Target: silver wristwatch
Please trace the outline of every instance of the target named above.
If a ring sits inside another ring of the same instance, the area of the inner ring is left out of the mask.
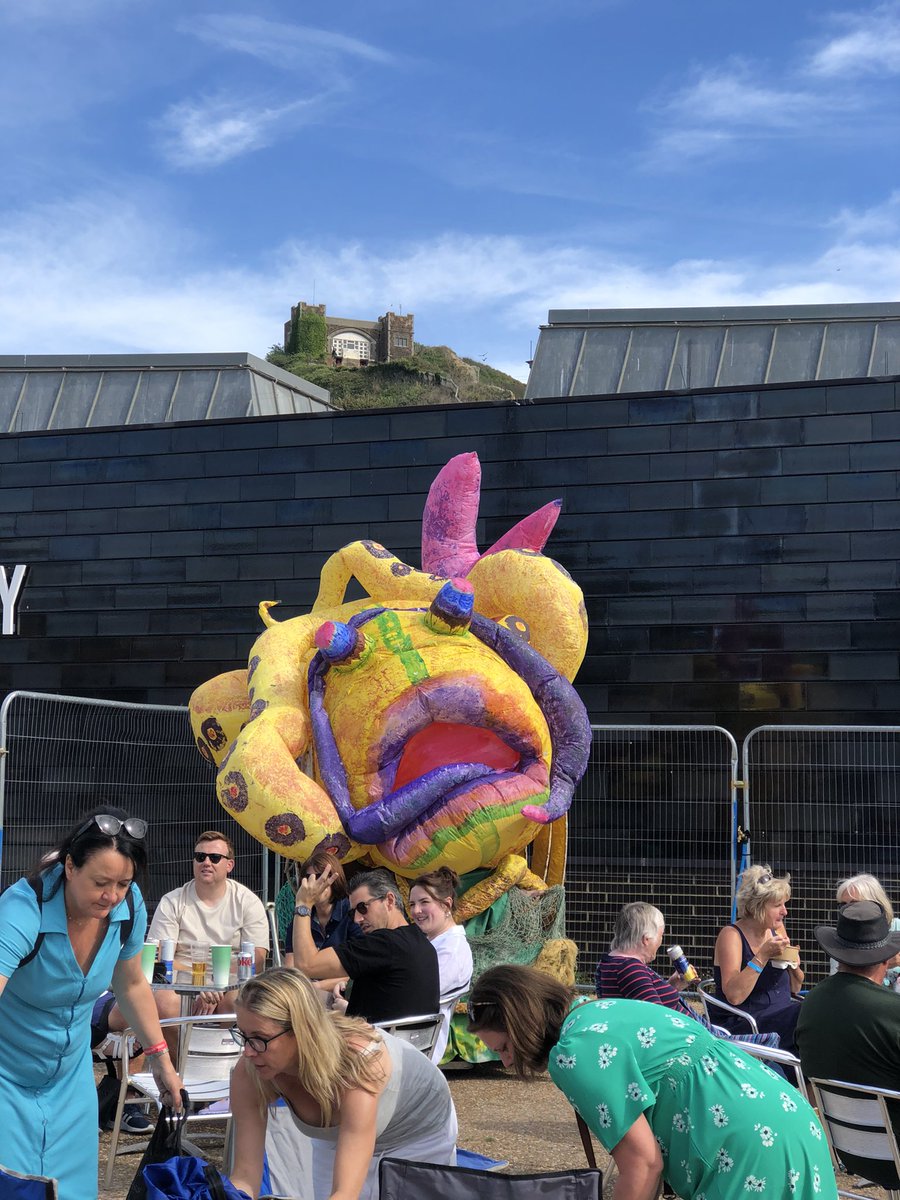
[[[312,909],[304,904],[297,904],[294,909],[295,915],[302,917],[310,917]]]

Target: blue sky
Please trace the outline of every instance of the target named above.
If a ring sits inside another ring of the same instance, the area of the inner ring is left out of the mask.
[[[524,379],[530,347],[549,308],[898,300],[900,296],[900,2],[836,4],[823,0],[458,0],[444,6],[413,0],[346,1],[339,6],[151,0],[0,0],[0,353],[268,351],[296,299],[325,301],[331,314],[373,317],[390,308],[416,312],[416,339],[490,361]]]

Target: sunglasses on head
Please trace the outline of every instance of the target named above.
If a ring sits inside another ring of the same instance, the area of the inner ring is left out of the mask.
[[[466,1011],[468,1019],[474,1022],[477,1018],[477,1013],[492,1006],[487,1002],[474,1002],[469,1001],[466,1005]]]
[[[109,836],[116,836],[124,829],[126,834],[135,840],[142,840],[146,835],[148,828],[147,822],[137,817],[129,817],[123,820],[109,814],[97,814],[88,819],[78,830],[72,840],[76,840],[95,825],[105,834]]]
[[[208,859],[215,865],[218,865],[223,859],[227,859],[229,856],[225,854],[219,853],[204,852],[194,851],[193,858],[196,863],[201,864]]]
[[[383,897],[376,897],[366,901],[361,901],[354,905],[349,910],[351,914],[356,913],[362,916],[366,915],[371,904],[377,901],[381,902],[385,901]]]

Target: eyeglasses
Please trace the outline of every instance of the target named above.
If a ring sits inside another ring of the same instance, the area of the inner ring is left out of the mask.
[[[137,840],[142,840],[146,835],[148,828],[147,822],[137,817],[129,817],[123,820],[109,814],[96,814],[87,820],[78,830],[72,840],[76,840],[95,825],[105,834],[109,836],[116,836],[124,829],[127,835]]]
[[[216,866],[224,859],[228,859],[228,855],[220,853],[198,852],[194,852],[193,858],[196,863],[201,864],[208,859]]]
[[[477,1012],[491,1007],[491,1004],[487,1002],[474,1002],[469,1001],[466,1006],[466,1010],[467,1016],[470,1021],[475,1021],[477,1018]]]
[[[349,909],[351,914],[356,913],[362,916],[366,916],[370,905],[375,902],[384,902],[385,897],[374,897],[367,901],[360,901]]]
[[[230,1034],[234,1042],[241,1047],[249,1047],[254,1053],[261,1054],[266,1052],[270,1043],[285,1034],[293,1032],[289,1027],[270,1037],[264,1037],[256,1035],[246,1035],[236,1025],[230,1028]]]

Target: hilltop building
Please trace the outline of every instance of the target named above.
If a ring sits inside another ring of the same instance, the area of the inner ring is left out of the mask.
[[[384,363],[411,357],[414,351],[414,314],[396,314],[390,311],[373,321],[354,318],[333,317],[327,316],[325,304],[311,305],[301,301],[291,307],[291,318],[284,325],[284,347],[288,348],[294,323],[306,312],[319,313],[325,320],[328,339],[328,354],[336,365],[366,366],[375,363]]]

